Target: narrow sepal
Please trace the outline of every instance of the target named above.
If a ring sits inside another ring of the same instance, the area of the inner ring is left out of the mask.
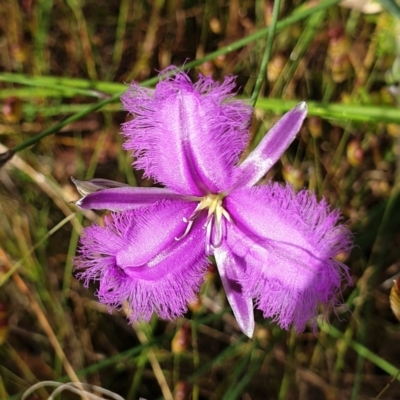
[[[105,179],[101,179],[97,178],[89,180],[82,181],[71,177],[71,179],[78,191],[83,197],[89,194],[100,190],[112,188],[125,187],[129,185],[119,182]]]
[[[238,168],[238,173],[233,188],[244,187],[250,187],[257,183],[270,169],[279,159],[295,138],[307,114],[307,105],[303,101],[290,111],[285,114],[272,128],[265,136],[258,145]]]
[[[241,274],[244,272],[241,268],[241,260],[235,258],[234,254],[229,252],[225,245],[215,249],[214,253],[220,277],[223,284],[226,295],[235,317],[238,324],[243,333],[250,338],[252,338],[254,331],[254,315],[252,298],[245,296],[241,285],[236,276]]]
[[[105,189],[100,189],[89,194],[75,202],[76,205],[83,209],[93,209],[119,211],[130,210],[151,205],[158,201],[171,200],[182,200],[193,201],[194,197],[180,195],[167,189],[161,188],[146,188],[126,186]]]

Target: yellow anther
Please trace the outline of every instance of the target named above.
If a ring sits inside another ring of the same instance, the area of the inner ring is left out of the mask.
[[[217,234],[217,245],[214,244],[214,247],[218,247],[222,239],[222,220],[224,216],[230,224],[232,220],[229,214],[223,207],[223,199],[227,194],[219,193],[221,194],[210,194],[200,199],[199,203],[192,214],[188,219],[184,219],[184,221],[187,225],[185,232],[175,240],[180,240],[188,234],[195,219],[200,215],[203,210],[208,210],[204,228],[207,228],[207,247],[213,247],[211,240],[211,232],[214,226]]]

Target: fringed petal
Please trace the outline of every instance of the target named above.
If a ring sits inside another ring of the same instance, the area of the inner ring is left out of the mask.
[[[307,113],[307,104],[304,102],[298,104],[295,108],[285,114],[272,128],[265,136],[258,145],[238,168],[238,174],[234,184],[233,188],[246,187],[250,187],[256,184],[270,169],[279,159],[295,138],[296,134],[298,133]]]
[[[337,211],[331,211],[325,200],[318,202],[314,195],[305,190],[296,195],[290,186],[282,187],[278,183],[235,191],[226,198],[226,207],[233,220],[233,224],[228,227],[226,244],[231,252],[246,265],[245,272],[239,280],[244,290],[246,296],[255,297],[258,308],[262,310],[265,317],[273,318],[283,328],[287,329],[293,324],[297,331],[303,331],[308,320],[314,327],[319,305],[332,306],[337,302],[336,295],[340,292],[342,281],[352,283],[347,267],[335,259],[338,254],[350,252],[350,234],[346,227],[337,224],[341,214]]]
[[[123,125],[123,132],[126,137],[125,148],[131,150],[136,158],[135,166],[166,186],[179,193],[199,196],[213,192],[218,192],[230,186],[233,167],[248,141],[248,125],[252,109],[241,101],[233,101],[231,92],[234,87],[234,77],[227,77],[221,85],[208,77],[201,77],[194,86],[185,73],[180,72],[173,78],[167,78],[159,82],[154,91],[139,87],[135,82],[121,100],[126,108],[135,118]]]
[[[175,202],[164,202],[148,208],[114,214],[107,218],[105,227],[93,226],[86,228],[81,239],[80,255],[75,260],[76,267],[80,270],[77,276],[85,281],[86,286],[92,281],[99,281],[99,287],[97,294],[99,300],[111,309],[120,308],[126,301],[129,305],[131,312],[129,316],[130,321],[149,320],[154,311],[163,319],[172,319],[183,314],[187,308],[187,303],[194,300],[201,284],[208,262],[205,252],[204,230],[201,225],[204,221],[196,221],[185,240],[177,241],[173,237],[180,233],[182,226],[181,217],[194,210],[191,206],[180,204],[180,208]]]
[[[253,302],[251,297],[246,297],[243,292],[241,285],[238,281],[238,277],[243,273],[243,269],[241,269],[242,260],[238,259],[234,254],[229,252],[227,248],[223,245],[216,249],[214,253],[220,277],[223,284],[226,295],[238,324],[243,333],[250,338],[252,338],[254,331],[254,319]]]
[[[142,207],[151,205],[162,200],[181,200],[194,201],[195,199],[189,196],[180,195],[170,190],[162,188],[146,188],[138,187],[125,186],[121,187],[116,187],[108,189],[98,190],[88,194],[74,203],[82,209],[94,209],[103,210],[122,211],[136,209]],[[82,185],[80,187],[82,191]]]

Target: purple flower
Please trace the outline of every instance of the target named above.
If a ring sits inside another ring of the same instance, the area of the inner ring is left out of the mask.
[[[290,186],[273,183],[256,186],[258,182],[278,160],[294,139],[306,117],[307,108],[304,101],[283,116],[243,162],[238,164],[239,158],[249,140],[248,129],[252,109],[243,102],[233,99],[234,78],[228,76],[221,85],[207,77],[201,77],[194,85],[185,73],[179,72],[174,78],[166,77],[158,83],[155,90],[146,89],[134,84],[122,98],[123,105],[133,116],[133,120],[124,124],[125,149],[134,151],[134,165],[166,188],[148,188],[132,187],[108,180],[74,181],[83,197],[76,204],[84,209],[106,209],[114,211],[105,221],[105,227],[93,225],[84,231],[76,264],[86,285],[92,280],[99,281],[98,298],[112,309],[127,301],[131,309],[130,320],[148,320],[154,311],[163,319],[171,319],[181,315],[187,310],[187,303],[194,299],[202,283],[208,263],[208,255],[214,255],[221,279],[229,302],[240,327],[249,338],[254,332],[253,302],[265,315],[287,330],[292,324],[297,331],[303,331],[308,320],[314,325],[319,305],[334,305],[343,279],[350,282],[347,267],[334,258],[350,248],[349,232],[343,225],[337,225],[340,215],[339,211],[331,211],[325,200],[318,202],[315,195],[305,190],[296,194]]]

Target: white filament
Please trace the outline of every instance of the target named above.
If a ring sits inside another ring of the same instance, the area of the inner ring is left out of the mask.
[[[204,211],[208,209],[208,214],[203,228],[206,229],[206,254],[212,254],[213,250],[221,245],[223,240],[223,217],[231,224],[232,220],[228,212],[224,209],[222,204],[225,194],[221,193],[219,194],[210,194],[202,198],[196,208],[188,219],[184,218],[183,220],[187,225],[185,230],[181,236],[174,238],[178,241],[182,239],[188,235],[196,218]],[[214,226],[215,237],[213,242],[213,228]]]

